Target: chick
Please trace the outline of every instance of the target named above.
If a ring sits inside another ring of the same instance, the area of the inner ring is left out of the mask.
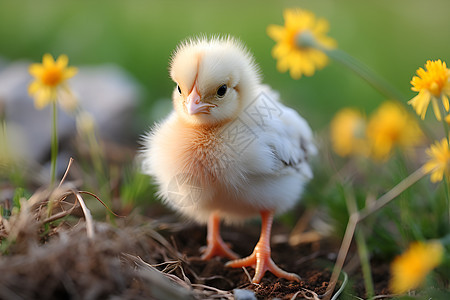
[[[293,206],[299,198],[305,185],[312,177],[312,172],[307,160],[316,153],[311,130],[306,121],[296,112],[280,103],[278,94],[262,83],[259,70],[252,56],[240,42],[230,37],[203,38],[189,40],[179,45],[173,55],[170,66],[170,76],[177,85],[173,92],[173,110],[167,118],[153,128],[144,139],[143,160],[142,166],[145,173],[154,177],[159,187],[159,195],[165,202],[183,215],[201,222],[208,222],[207,246],[201,258],[209,259],[215,256],[223,256],[233,260],[226,264],[231,267],[251,266],[255,268],[254,283],[259,283],[265,272],[269,271],[279,277],[299,281],[299,276],[280,269],[271,258],[270,235],[274,213],[283,213]],[[221,219],[230,222],[237,222],[259,215],[263,218],[260,238],[251,255],[240,260],[222,239],[219,232]]]

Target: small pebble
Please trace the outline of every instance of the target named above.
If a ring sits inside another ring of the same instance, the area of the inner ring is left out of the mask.
[[[236,300],[255,300],[257,299],[253,291],[244,289],[235,289],[233,290],[234,298]]]

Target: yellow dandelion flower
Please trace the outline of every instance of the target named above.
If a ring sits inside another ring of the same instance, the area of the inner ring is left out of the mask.
[[[450,70],[447,68],[446,63],[441,61],[442,60],[432,61],[428,60],[425,65],[426,70],[419,68],[416,72],[418,76],[414,76],[411,81],[413,91],[419,92],[419,94],[409,101],[408,104],[412,105],[418,115],[420,115],[422,119],[424,119],[428,106],[431,100],[435,115],[438,120],[441,120],[441,114],[438,102],[439,98],[441,98],[445,111],[449,111],[449,101],[448,97],[450,96]]]
[[[431,178],[430,178],[432,182],[437,182],[442,181],[444,174],[447,176],[450,176],[450,152],[448,140],[445,138],[440,141],[441,142],[437,142],[429,147],[426,152],[430,159],[424,166],[424,171],[431,174]]]
[[[77,70],[75,67],[68,67],[68,57],[65,55],[60,55],[55,62],[54,58],[49,54],[45,54],[43,57],[42,64],[32,64],[29,68],[29,72],[35,79],[30,85],[28,90],[30,95],[34,97],[36,108],[41,109],[53,101],[56,101],[58,89],[62,88],[69,92],[69,90],[66,84],[66,80],[72,77],[76,74]]]
[[[411,244],[408,250],[404,253],[396,258],[391,265],[391,272],[390,289],[395,293],[403,293],[416,288],[422,283],[429,272],[439,265],[442,259],[444,250],[442,244],[436,241],[426,243],[418,242]]]
[[[361,154],[365,155],[367,152],[367,146],[365,140],[366,123],[364,118],[361,113],[357,110],[349,108],[344,108],[337,113],[330,124],[330,136],[333,149],[337,154],[343,157],[355,154]]]
[[[422,133],[416,121],[403,107],[396,103],[389,101],[382,104],[371,116],[368,124],[366,133],[370,146],[371,156],[378,160],[384,160],[388,158],[391,153],[392,149],[396,146],[407,148],[418,144],[422,137]]]
[[[328,58],[325,53],[313,45],[316,44],[322,48],[331,49],[336,47],[336,41],[326,35],[329,29],[329,25],[327,20],[321,18],[317,19],[313,13],[305,10],[295,9],[287,9],[284,13],[285,26],[273,25],[269,25],[267,29],[267,33],[271,38],[277,42],[272,51],[273,56],[277,60],[277,69],[283,73],[289,70],[292,78],[298,79],[303,75],[312,76],[316,69],[322,69],[328,62]]]

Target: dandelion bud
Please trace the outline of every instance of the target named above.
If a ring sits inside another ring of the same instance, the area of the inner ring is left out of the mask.
[[[67,93],[65,93],[61,94],[59,102],[60,105],[63,110],[69,113],[74,113],[78,107],[78,101],[74,94],[69,90],[67,90]]]
[[[85,111],[83,111],[78,114],[76,118],[76,122],[77,130],[80,135],[83,135],[91,133],[95,130],[95,121],[92,115],[92,114],[89,113]]]

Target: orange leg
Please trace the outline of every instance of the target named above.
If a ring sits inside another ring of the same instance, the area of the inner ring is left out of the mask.
[[[242,267],[251,266],[255,268],[255,274],[252,280],[253,283],[259,283],[266,271],[269,271],[278,277],[284,278],[290,280],[297,281],[301,280],[299,276],[293,273],[289,273],[283,270],[276,265],[271,258],[270,237],[271,230],[273,219],[273,212],[269,211],[261,211],[262,223],[261,233],[260,238],[252,254],[248,257],[228,262],[226,266],[237,268]]]
[[[220,235],[220,216],[216,213],[212,213],[208,222],[207,229],[207,245],[201,258],[204,260],[208,260],[215,256],[219,256],[226,257],[232,259],[237,259],[240,257],[231,250],[227,244],[223,241]]]

